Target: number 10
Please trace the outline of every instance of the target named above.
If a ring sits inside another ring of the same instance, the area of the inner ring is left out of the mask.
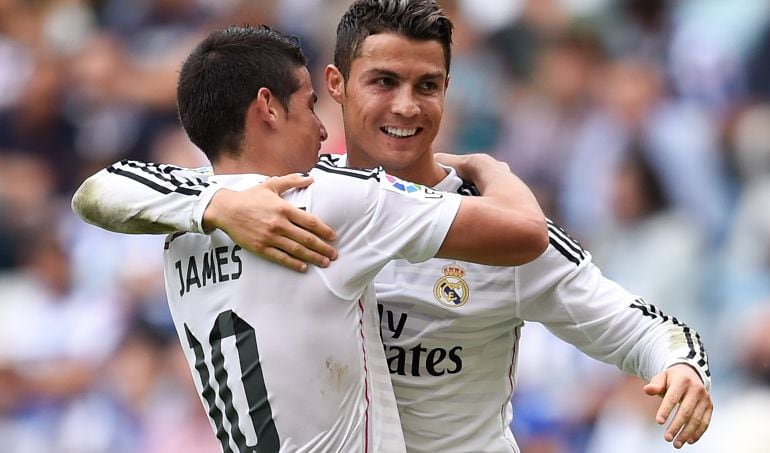
[[[220,442],[224,453],[232,453],[230,438],[236,444],[238,453],[267,453],[278,452],[280,447],[279,437],[274,422],[262,371],[256,339],[255,329],[230,309],[219,314],[210,333],[211,356],[212,366],[219,391],[216,395],[211,384],[208,364],[205,361],[202,345],[185,324],[185,330],[188,342],[195,355],[195,367],[201,384],[202,392],[208,411],[208,415],[216,427],[216,436]],[[222,340],[234,335],[241,371],[241,380],[248,405],[248,412],[258,440],[257,445],[247,445],[244,434],[240,430],[238,413],[233,404],[233,395],[227,385],[228,375],[221,346]],[[224,411],[230,426],[230,432],[226,433],[221,410],[216,404],[216,396],[224,403]]]

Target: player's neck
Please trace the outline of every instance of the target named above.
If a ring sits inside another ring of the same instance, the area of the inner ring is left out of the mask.
[[[311,168],[301,168],[296,159],[281,153],[270,153],[270,146],[266,146],[258,151],[250,150],[242,150],[239,154],[222,153],[216,161],[212,163],[213,172],[216,174],[259,174],[267,176],[281,176],[293,173],[301,173],[309,171]]]
[[[431,155],[423,156],[427,158],[403,168],[385,163],[381,162],[367,160],[364,154],[352,153],[348,150],[346,166],[356,168],[373,168],[380,165],[384,168],[387,173],[402,179],[420,184],[429,187],[433,187],[442,181],[447,175],[447,171],[436,162]]]
[[[401,179],[420,184],[428,187],[432,187],[440,183],[447,175],[447,171],[434,160],[432,158],[429,163],[431,165],[412,166],[402,169],[391,169],[385,168],[386,172]]]

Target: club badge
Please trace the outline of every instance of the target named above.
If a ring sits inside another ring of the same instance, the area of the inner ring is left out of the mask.
[[[463,268],[457,265],[449,265],[442,268],[444,276],[439,279],[434,286],[434,297],[443,305],[454,308],[459,307],[465,304],[469,297],[469,288],[467,284],[463,279],[465,272]]]

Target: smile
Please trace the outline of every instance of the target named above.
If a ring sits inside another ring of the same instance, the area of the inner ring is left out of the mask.
[[[411,137],[417,134],[422,128],[401,128],[386,126],[380,128],[382,132],[390,136],[400,138],[406,138]]]

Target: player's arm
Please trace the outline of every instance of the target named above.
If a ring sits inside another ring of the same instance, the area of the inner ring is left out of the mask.
[[[440,161],[455,168],[464,180],[473,182],[481,192],[481,197],[463,197],[460,207],[437,256],[496,265],[519,265],[528,263],[541,255],[548,245],[548,235],[544,215],[535,197],[526,185],[510,171],[508,165],[483,154],[465,156],[437,155]]]
[[[664,434],[665,439],[679,448],[686,442],[693,443],[701,437],[710,422],[713,405],[708,391],[711,383],[707,355],[698,333],[676,318],[662,313],[658,308],[631,294],[616,283],[602,276],[600,271],[591,261],[591,255],[562,230],[549,222],[550,247],[539,259],[529,265],[519,268],[519,279],[522,283],[517,316],[523,320],[540,322],[556,335],[595,359],[618,366],[624,372],[642,377],[650,382],[644,389],[645,393],[663,397],[655,420],[661,424],[672,419]]]
[[[134,234],[164,234],[180,231],[203,233],[219,228],[231,235],[236,243],[275,262],[298,271],[307,270],[306,262],[325,267],[336,255],[336,250],[323,241],[333,239],[334,233],[328,226],[315,217],[285,202],[279,195],[288,189],[306,187],[313,179],[296,175],[274,178],[259,186],[242,192],[235,192],[219,188],[216,184],[209,182],[207,173],[173,166],[123,160],[103,169],[83,182],[74,195],[72,205],[74,212],[87,222],[110,231]]]
[[[124,160],[103,169],[85,180],[76,191],[72,200],[72,210],[86,222],[110,231],[131,234],[166,234],[179,231],[194,232],[204,232],[200,220],[204,209],[218,189],[218,185],[208,183],[208,174],[164,165]]]

